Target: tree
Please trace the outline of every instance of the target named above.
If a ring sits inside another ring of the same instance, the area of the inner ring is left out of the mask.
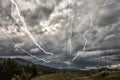
[[[10,79],[15,80],[31,80],[29,79],[37,75],[37,70],[36,65],[29,66],[29,64],[25,65],[21,65],[17,63],[13,60],[11,60],[10,58],[4,61],[4,62],[0,64],[0,80],[12,80]]]
[[[37,69],[36,65],[32,65],[31,69],[32,77],[35,77],[37,74]]]

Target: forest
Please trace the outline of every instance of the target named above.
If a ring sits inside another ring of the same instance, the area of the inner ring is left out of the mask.
[[[120,71],[116,69],[114,70],[109,70],[109,69],[105,71],[104,70],[98,71],[100,70],[96,71],[81,71],[67,72],[63,71],[65,72],[60,71],[62,72],[58,72],[57,69],[55,73],[54,71],[56,70],[54,68],[53,72],[47,71],[48,70],[53,68],[50,68],[45,71],[44,71],[41,69],[36,66],[38,65],[32,64],[27,64],[25,65],[24,63],[24,65],[17,62],[9,58],[0,63],[0,80],[120,80]]]

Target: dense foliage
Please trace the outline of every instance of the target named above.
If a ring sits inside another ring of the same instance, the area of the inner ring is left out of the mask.
[[[13,60],[9,59],[6,60],[2,63],[0,63],[0,80],[29,80],[33,77],[36,76],[37,72],[37,69],[35,65],[34,64],[32,65],[26,64],[28,65],[21,65],[17,63]]]

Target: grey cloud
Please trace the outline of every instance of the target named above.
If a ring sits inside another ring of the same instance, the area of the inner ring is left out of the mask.
[[[47,59],[53,61],[52,65],[54,66],[60,63],[61,65],[66,66],[67,66],[67,61],[71,62],[70,66],[77,67],[83,66],[81,67],[89,66],[93,66],[97,65],[96,59],[97,55],[97,51],[100,52],[101,59],[105,57],[104,51],[108,50],[108,54],[107,55],[109,59],[109,64],[112,64],[113,61],[115,61],[119,60],[117,56],[114,55],[119,55],[120,43],[119,38],[120,40],[120,27],[119,29],[120,23],[120,18],[119,20],[120,15],[120,11],[119,0],[115,0],[115,2],[110,5],[103,7],[100,11],[100,8],[96,14],[92,16],[94,25],[91,30],[91,31],[86,34],[88,41],[86,49],[86,54],[80,54],[80,56],[73,62],[69,61],[73,58],[78,51],[82,51],[83,46],[84,44],[83,33],[90,28],[90,15],[91,13],[98,3],[96,3],[100,0],[68,0],[68,3],[66,3],[66,0],[52,0],[51,2],[47,0],[34,0],[37,2],[33,2],[29,1],[25,2],[25,0],[21,0],[19,1],[15,1],[18,3],[21,10],[21,14],[23,15],[28,26],[28,28],[35,38],[40,45],[46,50],[54,53],[55,55],[51,56],[47,55],[44,55],[42,51],[37,49],[28,36],[22,31],[21,30],[20,27],[16,29],[16,25],[14,24],[14,20],[11,21],[12,18],[6,18],[8,14],[10,17],[10,8],[7,8],[11,5],[9,1],[4,4],[2,3],[0,10],[0,31],[2,31],[12,36],[10,37],[15,41],[16,45],[23,43],[22,47],[26,50],[37,56],[46,58]],[[4,47],[4,50],[11,52],[9,53],[4,52],[8,55],[17,54],[26,55],[19,50],[18,52],[14,52],[15,48],[16,49],[14,45],[12,46],[6,46],[9,44],[8,40],[4,40],[4,37],[0,37],[1,42],[0,43],[1,51]],[[70,27],[72,27],[73,34],[72,37],[72,54],[67,53],[69,49],[68,40],[69,32],[68,32]],[[99,65],[104,65],[104,61],[100,60]],[[73,20],[75,13],[77,17]],[[34,62],[38,63],[38,60]],[[21,31],[20,32],[18,31],[17,30],[17,29]],[[71,25],[72,23],[73,21],[73,25]],[[6,54],[2,54],[0,55],[4,55]]]
[[[118,21],[120,16],[120,11],[119,6],[120,8],[119,4],[120,4],[118,1],[116,5],[116,2],[108,6],[104,7],[105,8],[101,10],[97,20],[98,20],[98,25],[100,26],[104,26],[109,25],[113,23]],[[99,16],[100,16],[100,17],[99,18]]]

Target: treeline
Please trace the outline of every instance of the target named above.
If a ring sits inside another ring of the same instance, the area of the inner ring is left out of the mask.
[[[0,80],[29,80],[37,75],[38,71],[37,70],[36,65],[32,64],[34,65],[28,65],[30,64],[24,65],[18,64],[18,63],[11,59],[8,59],[4,61],[5,62],[0,63]]]

